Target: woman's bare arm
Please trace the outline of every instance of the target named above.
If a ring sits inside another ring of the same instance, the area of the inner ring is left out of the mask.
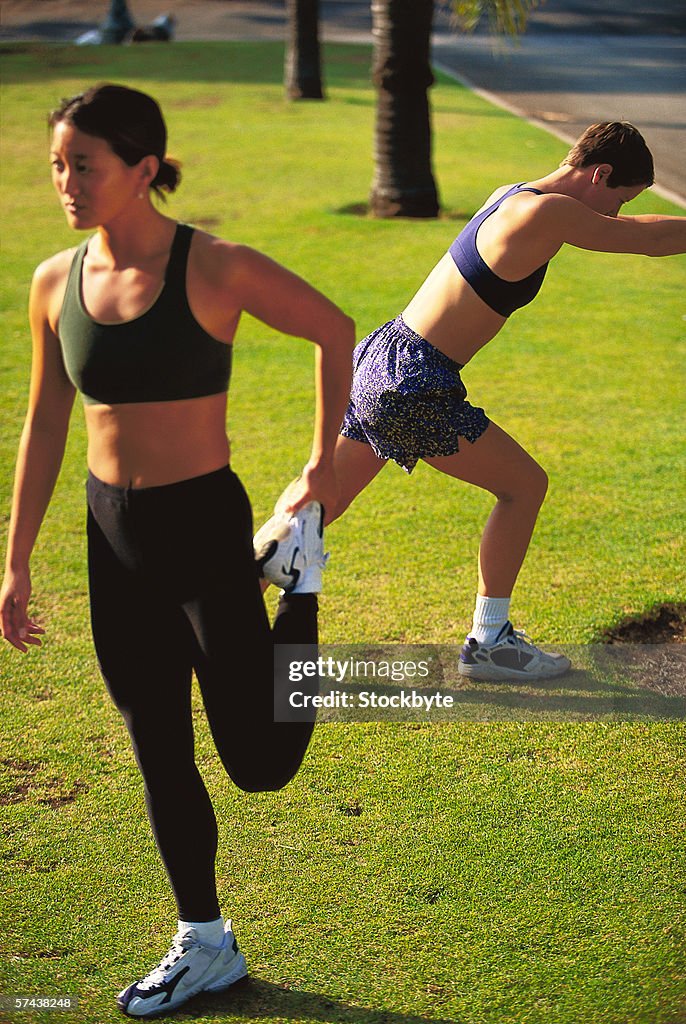
[[[337,489],[333,465],[333,454],[339,430],[349,397],[352,368],[351,354],[355,343],[355,323],[331,301],[301,278],[264,255],[246,246],[225,246],[224,255],[223,294],[228,307],[248,313],[280,332],[307,339],[316,345],[315,370],[316,398],[314,430],[311,455],[303,471],[300,487],[293,489],[290,508],[295,509],[313,499],[330,506],[335,502]]]
[[[658,257],[686,253],[686,217],[647,215],[614,217],[596,213],[584,204],[570,197],[561,195],[550,195],[541,198],[536,210],[536,226],[542,235],[547,235],[553,245],[565,242],[583,249],[606,252],[639,254]]]
[[[32,284],[29,311],[33,348],[29,403],[18,452],[6,560],[6,570],[0,594],[0,624],[4,638],[23,653],[30,644],[41,644],[38,635],[44,630],[29,618],[28,609],[31,587],[29,566],[31,554],[56,483],[63,456],[75,391],[65,372],[56,330],[55,307],[56,290],[64,280],[64,253],[37,268]]]

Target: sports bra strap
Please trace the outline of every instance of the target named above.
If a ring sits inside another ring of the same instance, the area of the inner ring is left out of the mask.
[[[512,281],[504,280],[494,273],[481,256],[477,244],[477,234],[482,223],[498,209],[506,199],[522,191],[543,194],[539,190],[521,183],[506,190],[498,199],[475,215],[462,230],[450,247],[449,251],[458,270],[471,289],[495,312],[505,317],[532,300],[540,289],[547,267],[547,262],[523,279]]]
[[[191,225],[179,223],[173,240],[165,275],[165,284],[185,292],[186,282],[186,270],[191,241],[194,229]]]

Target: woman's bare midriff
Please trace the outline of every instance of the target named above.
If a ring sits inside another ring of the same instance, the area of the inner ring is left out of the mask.
[[[221,468],[229,463],[230,450],[226,429],[226,394],[176,401],[114,405],[84,405],[88,437],[88,468],[101,481],[118,486],[135,488],[160,486],[203,475]]]
[[[403,312],[403,318],[409,327],[438,349],[463,366],[486,344],[498,333],[506,321],[504,317],[492,310],[472,289],[459,272],[451,256],[448,252],[435,267]]]

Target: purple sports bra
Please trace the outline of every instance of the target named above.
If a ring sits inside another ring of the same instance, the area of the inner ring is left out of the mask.
[[[493,310],[506,318],[517,309],[531,302],[540,289],[548,266],[547,262],[523,279],[511,282],[498,277],[488,266],[482,258],[477,248],[476,237],[482,222],[498,209],[504,200],[520,191],[529,191],[542,195],[540,190],[524,187],[522,183],[512,187],[491,205],[473,217],[460,233],[450,247],[449,251],[458,269],[463,277],[480,298]]]

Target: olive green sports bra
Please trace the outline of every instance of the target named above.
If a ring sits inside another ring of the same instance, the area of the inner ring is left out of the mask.
[[[58,329],[65,369],[70,380],[83,395],[84,403],[110,405],[180,400],[209,396],[227,391],[231,372],[232,346],[213,338],[198,324],[189,307],[186,292],[186,269],[193,227],[178,223],[172,245],[162,291],[151,307],[133,320],[111,324],[98,323],[85,310],[82,295],[82,267],[89,240],[78,247],[70,269]]]

